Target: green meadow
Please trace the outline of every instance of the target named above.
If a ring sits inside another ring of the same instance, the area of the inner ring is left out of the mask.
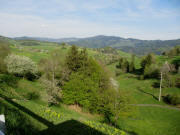
[[[45,91],[44,84],[41,84],[39,80],[31,81],[24,78],[21,78],[14,82],[15,85],[11,85],[4,83],[0,84],[1,105],[0,112],[4,112],[7,117],[7,124],[9,121],[8,129],[10,133],[14,130],[18,132],[18,128],[15,126],[19,126],[20,130],[24,128],[27,130],[25,134],[29,132],[28,127],[33,129],[32,134],[51,134],[51,132],[59,133],[60,131],[64,135],[69,135],[80,132],[81,135],[92,134],[100,134],[123,135],[127,134],[136,135],[180,135],[180,109],[174,109],[176,106],[169,105],[162,100],[158,102],[159,87],[154,85],[159,83],[161,79],[145,79],[143,80],[139,79],[139,75],[138,71],[133,73],[122,73],[118,76],[115,75],[117,62],[106,65],[106,67],[109,73],[117,83],[120,91],[126,92],[130,101],[129,106],[133,107],[132,113],[131,111],[129,115],[122,114],[119,118],[117,123],[117,127],[103,123],[103,118],[101,115],[90,113],[86,110],[76,107],[70,107],[67,105],[61,104],[49,107],[47,104],[47,92]],[[22,56],[26,56],[30,58],[38,64],[39,61],[44,58],[49,58],[52,52],[57,50],[60,54],[63,62],[70,48],[69,44],[64,48],[56,43],[44,42],[37,42],[38,45],[27,46],[22,44],[23,41],[11,41],[11,47],[12,53]],[[109,58],[109,55],[99,52],[96,50],[87,48],[88,55],[100,61],[102,61]],[[170,88],[162,88],[162,96],[169,94],[180,94],[180,89],[176,87],[172,87]],[[180,59],[179,55],[172,58],[168,58],[165,56],[156,56],[157,61],[161,64],[167,61],[171,62],[175,59]],[[40,98],[32,100],[26,100],[30,92],[38,91]],[[132,55],[118,50],[116,55],[127,58],[129,62]],[[140,65],[141,57],[137,56],[135,58],[135,66],[137,70],[141,67]],[[25,119],[24,126],[21,127],[20,117],[18,115]],[[179,75],[174,75],[174,77],[179,77]],[[136,106],[136,105],[144,104],[141,106]],[[7,113],[3,111],[7,109]],[[9,113],[14,111],[14,114]],[[152,106],[154,105],[161,105],[159,106]],[[78,49],[82,51],[82,48]],[[4,76],[1,73],[0,76]]]

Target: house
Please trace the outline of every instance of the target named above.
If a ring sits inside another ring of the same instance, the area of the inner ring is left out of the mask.
[[[4,115],[0,115],[0,135],[5,135],[5,116]]]

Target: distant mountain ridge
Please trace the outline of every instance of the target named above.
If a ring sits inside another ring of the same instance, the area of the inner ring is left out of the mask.
[[[180,39],[170,40],[142,40],[130,38],[125,38],[113,36],[106,36],[101,35],[93,37],[92,37],[80,39],[81,40],[73,41],[69,42],[69,44],[75,44],[75,45],[87,47],[92,48],[100,48],[104,47],[109,46],[113,48],[119,49],[125,52],[128,52],[140,55],[142,55],[153,52],[153,53],[160,54],[164,51],[173,47],[177,45],[180,45]]]
[[[119,49],[125,52],[128,52],[133,53],[138,55],[142,55],[153,52],[153,53],[160,54],[164,51],[165,51],[177,45],[180,45],[180,39],[168,40],[143,40],[131,38],[125,38],[114,36],[110,36],[98,35],[98,36],[83,38],[62,38],[56,39],[50,38],[26,37],[18,37],[13,39],[18,40],[32,40],[45,41],[61,43],[61,42],[65,42],[72,45],[73,44],[84,47],[93,48],[101,48],[109,46],[113,48]]]
[[[22,37],[16,37],[12,39],[19,40],[35,40],[42,41],[53,42],[62,43],[60,42],[65,42],[76,41],[80,39],[78,38],[72,38],[74,37],[70,38],[59,38],[55,39],[57,38],[53,38],[39,37],[31,37],[26,36]]]

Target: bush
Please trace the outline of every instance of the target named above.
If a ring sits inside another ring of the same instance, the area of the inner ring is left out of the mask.
[[[33,73],[27,72],[29,73],[25,74],[25,76],[28,80],[33,81],[37,79],[41,76],[41,73],[39,72],[35,74]]]
[[[164,97],[164,101],[168,103],[173,105],[177,105],[180,104],[180,95],[175,94],[171,95],[169,94]]]
[[[11,87],[17,87],[17,85],[19,78],[12,75],[7,75],[9,74],[0,76],[0,84],[5,84]]]
[[[149,66],[146,66],[144,72],[144,77],[147,78],[159,78],[160,74],[160,70],[158,66],[154,64],[153,64]]]
[[[121,69],[116,69],[115,71],[115,75],[118,76],[124,73]]]
[[[30,91],[32,92],[28,92],[25,97],[27,98],[25,99],[32,100],[36,100],[40,98],[40,93],[37,91]]]
[[[144,75],[140,75],[139,78],[139,80],[144,80]]]
[[[162,86],[165,87],[174,87],[176,85],[176,81],[174,77],[173,79],[173,76],[169,74],[163,74],[163,79]]]

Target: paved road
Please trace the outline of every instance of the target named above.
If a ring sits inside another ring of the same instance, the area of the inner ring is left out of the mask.
[[[165,108],[169,109],[176,110],[180,111],[180,108],[168,106],[164,105],[150,104],[129,104],[131,105],[136,106],[140,106],[144,107],[142,106],[148,107],[146,106],[153,107]]]

